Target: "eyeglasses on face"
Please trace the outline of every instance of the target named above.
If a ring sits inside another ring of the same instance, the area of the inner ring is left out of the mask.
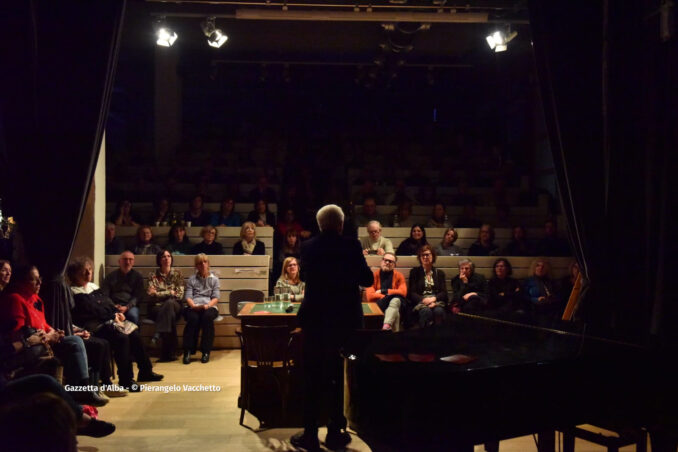
[[[395,264],[395,260],[383,258],[382,261],[387,264]]]
[[[420,257],[425,258],[430,258],[432,257],[432,253],[424,253],[420,255],[422,256]]]

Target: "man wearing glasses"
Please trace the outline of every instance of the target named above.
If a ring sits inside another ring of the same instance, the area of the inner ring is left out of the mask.
[[[368,302],[373,302],[377,303],[382,311],[384,311],[384,323],[382,329],[397,332],[400,330],[400,308],[407,296],[407,285],[403,274],[395,270],[397,259],[395,254],[386,252],[383,256],[380,266],[380,270],[374,271],[374,284],[366,289],[366,297]]]
[[[364,255],[372,254],[383,255],[386,253],[394,253],[394,248],[390,239],[386,238],[381,235],[382,227],[378,221],[370,221],[367,226],[368,237],[362,237],[361,244]]]

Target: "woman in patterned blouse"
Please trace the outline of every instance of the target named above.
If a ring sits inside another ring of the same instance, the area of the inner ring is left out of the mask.
[[[156,333],[153,339],[154,344],[161,338],[162,342],[160,361],[164,362],[176,360],[175,352],[178,344],[176,328],[176,320],[181,310],[181,302],[184,297],[184,280],[179,270],[172,269],[173,259],[171,252],[164,250],[157,253],[156,262],[159,268],[148,276],[149,316],[155,321]]]
[[[287,257],[283,262],[282,272],[280,277],[277,282],[275,287],[283,293],[290,293],[290,300],[294,302],[302,302],[304,297],[305,283],[299,279],[300,268],[298,260],[294,257]]]

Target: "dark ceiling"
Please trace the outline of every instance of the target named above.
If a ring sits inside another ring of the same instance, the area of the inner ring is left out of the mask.
[[[478,58],[486,58],[493,55],[485,42],[485,36],[494,29],[511,24],[512,29],[518,31],[518,37],[511,43],[510,50],[515,53],[528,48],[530,40],[526,4],[517,0],[469,1],[462,6],[445,3],[441,6],[428,2],[411,0],[403,5],[392,4],[387,1],[371,2],[372,10],[377,13],[404,13],[430,14],[439,11],[442,16],[452,16],[451,10],[457,11],[457,15],[468,13],[487,14],[487,23],[431,23],[430,28],[419,30],[421,23],[397,23],[392,31],[386,31],[381,22],[250,20],[235,19],[236,11],[244,8],[280,12],[283,4],[279,1],[261,2],[190,2],[129,2],[123,45],[130,48],[153,44],[153,21],[164,14],[168,24],[176,30],[179,36],[176,47],[205,55],[215,61],[281,61],[311,64],[371,64],[380,57],[395,58],[398,64],[434,66],[455,65],[465,66],[477,64]],[[208,16],[217,16],[216,24],[229,36],[228,42],[219,49],[208,48],[199,24]],[[321,12],[332,11],[354,11],[337,5],[356,5],[356,3],[334,2],[335,7],[330,7],[330,2],[287,2],[289,11]],[[364,16],[367,3],[356,2]]]

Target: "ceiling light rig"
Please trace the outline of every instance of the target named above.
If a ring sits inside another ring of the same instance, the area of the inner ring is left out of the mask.
[[[156,43],[158,46],[169,47],[174,44],[178,37],[177,33],[172,30],[167,24],[165,17],[161,15],[154,25],[156,37]]]
[[[518,35],[516,31],[511,32],[510,27],[507,27],[505,31],[503,30],[498,30],[487,36],[486,40],[490,48],[497,53],[506,51],[508,48],[508,43]]]
[[[208,45],[215,48],[219,48],[228,40],[228,36],[224,34],[222,30],[216,27],[215,23],[216,19],[215,17],[209,17],[201,23],[201,27],[203,32],[207,38]]]

